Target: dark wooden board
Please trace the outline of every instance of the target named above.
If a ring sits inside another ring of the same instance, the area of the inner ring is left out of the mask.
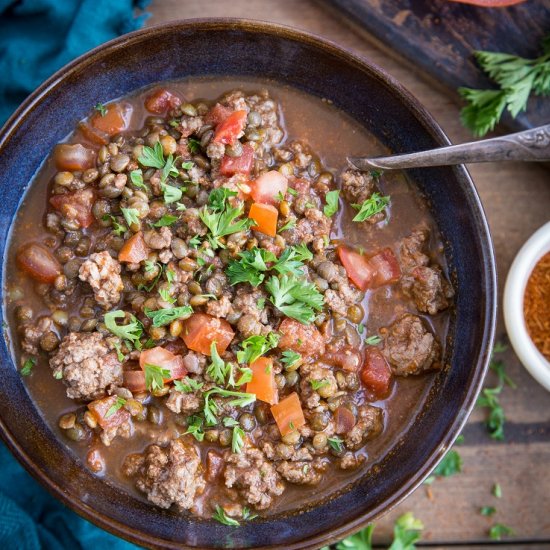
[[[510,53],[526,57],[536,57],[540,52],[540,41],[546,34],[550,34],[550,0],[529,0],[523,4],[504,8],[484,8],[443,0],[319,0],[321,4],[330,7],[333,13],[342,17],[350,24],[375,40],[377,45],[412,62],[435,82],[451,89],[456,99],[460,101],[456,89],[461,86],[480,88],[493,87],[476,63],[471,53],[477,49]],[[514,120],[507,116],[503,122],[511,129],[523,129],[548,123],[550,119],[550,98],[536,98],[530,100],[527,111]]]

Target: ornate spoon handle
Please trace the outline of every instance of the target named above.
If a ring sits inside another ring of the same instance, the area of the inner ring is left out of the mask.
[[[399,169],[486,162],[503,161],[528,161],[533,162],[550,161],[550,124],[516,133],[490,139],[443,147],[431,150],[414,153],[373,158],[349,157],[348,161],[356,168],[362,170],[376,169],[381,170]]]

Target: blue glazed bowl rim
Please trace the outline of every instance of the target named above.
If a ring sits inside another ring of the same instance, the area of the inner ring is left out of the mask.
[[[124,49],[128,44],[138,42],[144,38],[156,35],[161,39],[163,33],[182,31],[236,30],[253,33],[281,37],[303,43],[339,58],[375,78],[392,92],[422,124],[426,132],[441,146],[450,144],[450,140],[432,116],[420,102],[392,76],[372,62],[332,42],[314,34],[283,25],[239,18],[198,18],[171,22],[135,31],[105,43],[82,55],[56,72],[27,97],[0,130],[0,154],[26,118],[54,88],[62,85],[69,76],[90,64],[100,62],[102,57]],[[316,548],[336,542],[357,531],[395,507],[417,488],[438,464],[461,431],[477,400],[489,363],[495,332],[497,304],[497,283],[494,251],[488,225],[479,195],[465,166],[461,165],[454,167],[455,175],[474,207],[472,211],[481,242],[485,283],[485,302],[483,334],[478,337],[481,342],[473,377],[459,413],[448,428],[440,445],[417,471],[410,476],[400,489],[377,505],[373,509],[329,532],[317,534],[307,539],[284,546],[287,550]],[[18,442],[17,437],[0,417],[0,435],[21,464],[58,499],[82,516],[110,532],[133,542],[155,548],[174,548],[176,543],[149,535],[143,531],[134,529],[103,514],[67,492],[58,484],[42,472],[34,460]],[[261,548],[284,548],[267,544]],[[189,548],[178,544],[177,548]]]

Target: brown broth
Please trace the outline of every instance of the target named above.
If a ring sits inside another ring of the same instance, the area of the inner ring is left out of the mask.
[[[275,82],[245,78],[234,79],[218,78],[170,83],[170,87],[193,101],[199,98],[213,100],[229,89],[239,88],[247,92],[267,87],[272,98],[282,105],[286,138],[305,140],[319,156],[327,168],[338,173],[346,166],[346,156],[386,154],[385,148],[357,122],[325,101]],[[367,443],[361,452],[367,457],[362,467],[355,471],[329,469],[320,484],[313,488],[287,485],[287,489],[269,510],[269,514],[283,512],[314,503],[354,482],[388,453],[408,428],[422,407],[434,378],[429,376],[397,378],[390,398],[375,404],[386,409],[385,430],[379,437]],[[341,211],[332,236],[369,251],[393,244],[408,235],[421,219],[432,229],[432,251],[434,258],[445,268],[445,261],[441,247],[436,246],[440,239],[434,222],[422,198],[402,174],[386,174],[382,181],[382,193],[392,196],[391,223],[383,228],[362,231],[359,225],[350,223],[354,212],[348,207]],[[46,213],[49,183],[56,170],[49,158],[38,172],[25,196],[13,225],[7,264],[7,309],[12,342],[18,342],[14,329],[12,299],[21,293],[33,304],[36,316],[48,314],[49,310],[44,307],[40,310],[41,299],[30,280],[17,269],[14,260],[14,251],[24,242],[44,239],[44,231],[41,223]],[[31,376],[25,379],[28,391],[49,427],[81,461],[84,468],[89,442],[75,443],[65,438],[57,424],[60,415],[75,409],[75,403],[66,397],[64,385],[53,378],[45,357],[41,357]],[[116,438],[110,447],[101,448],[108,467],[103,475],[106,481],[124,488],[140,500],[147,500],[119,472],[122,461],[128,453],[139,452],[158,438],[169,440],[175,426],[171,413],[163,407],[165,422],[157,428],[148,423],[135,423],[135,436],[129,439]],[[395,302],[400,300],[399,290],[386,287],[367,292],[363,304],[366,313],[365,334],[376,334],[378,329],[389,324],[396,316]],[[125,100],[136,103],[130,128],[141,128],[146,115],[140,99],[147,92],[143,90]],[[445,344],[449,313],[443,313],[428,319],[441,343]],[[19,349],[12,351],[19,365]],[[74,141],[79,136],[73,135],[67,141]],[[202,498],[208,498],[208,490]],[[203,446],[203,457],[207,449]]]

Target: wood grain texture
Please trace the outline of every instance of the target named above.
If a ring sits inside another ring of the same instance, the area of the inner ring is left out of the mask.
[[[505,52],[531,58],[540,54],[540,41],[550,29],[550,0],[532,1],[506,8],[490,9],[443,0],[394,0],[387,2],[376,0],[318,0],[335,14],[344,18],[360,32],[364,30],[367,36],[375,39],[378,45],[392,54],[396,54],[420,67],[434,82],[447,86],[453,98],[460,102],[456,89],[461,86],[477,88],[489,88],[494,87],[476,64],[472,52],[478,50]],[[506,115],[504,122],[507,126],[516,129],[523,129],[544,124],[550,119],[550,103],[544,98],[531,98],[527,112],[514,119]]]
[[[502,400],[509,421],[507,443],[496,443],[488,437],[483,426],[485,411],[475,410],[466,429],[466,442],[459,450],[464,458],[464,473],[450,478],[438,480],[432,486],[433,500],[428,499],[425,487],[421,487],[401,505],[377,524],[377,540],[383,543],[389,539],[395,517],[411,509],[426,525],[424,539],[439,549],[458,542],[470,545],[488,541],[487,533],[491,523],[479,514],[479,507],[492,504],[499,510],[494,519],[515,528],[514,544],[503,548],[550,548],[550,526],[550,435],[550,395],[531,378],[512,352],[508,351],[504,356],[509,372],[519,386],[516,390],[504,389]],[[313,0],[235,0],[231,2],[208,0],[154,0],[150,8],[152,15],[149,25],[178,19],[204,17],[243,17],[285,24],[320,35],[341,45],[379,65],[403,83],[428,109],[455,143],[471,140],[471,135],[459,124],[459,109],[453,98],[419,76],[419,72],[412,63],[402,63],[356,33]],[[550,218],[550,183],[547,170],[537,164],[472,165],[470,170],[484,204],[494,238],[501,289],[512,259],[525,240]],[[505,494],[501,500],[491,497],[492,483],[499,481]],[[505,340],[502,318],[499,314],[498,338]],[[535,546],[527,546],[527,541],[537,542]],[[495,383],[490,376],[488,383]]]

